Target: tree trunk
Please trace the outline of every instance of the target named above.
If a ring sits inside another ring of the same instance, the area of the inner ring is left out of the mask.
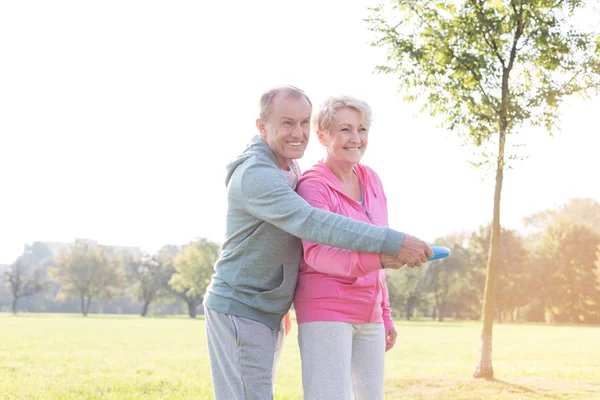
[[[88,296],[87,298],[86,311],[86,315],[88,314],[91,307],[92,300],[91,296]]]
[[[88,315],[87,314],[85,302],[85,297],[86,296],[82,295],[80,297],[80,306],[81,312],[84,317]]]
[[[142,308],[141,316],[144,317],[146,316],[149,308],[150,302],[151,301],[145,301],[143,305],[143,310]]]
[[[406,314],[406,320],[410,320],[412,316],[413,312],[414,303],[414,299],[412,295],[407,299]]]
[[[497,269],[497,264],[499,249],[501,229],[500,220],[500,207],[503,178],[505,140],[508,126],[505,113],[508,94],[508,72],[503,75],[503,109],[500,118],[500,125],[499,146],[497,162],[492,229],[490,241],[490,249],[488,258],[486,278],[482,308],[483,318],[479,358],[473,377],[478,378],[493,379],[494,375],[492,361],[492,332],[494,316],[494,306]]]
[[[15,316],[17,312],[17,305],[18,297],[13,297],[12,306],[12,312]]]
[[[434,297],[435,299],[435,309],[437,310],[438,318],[440,317],[442,312],[440,307],[438,294],[437,289],[437,280],[436,278],[435,292],[434,291],[435,295]],[[435,314],[434,316],[434,321],[435,319]]]
[[[445,302],[443,302],[439,305],[438,312],[438,320],[439,322],[443,322],[444,321],[445,313]]]
[[[188,311],[190,318],[196,318],[197,314],[197,306],[196,302],[192,300],[188,300],[187,303],[188,307]]]
[[[91,296],[88,296],[82,295],[81,299],[82,305],[82,313],[85,318],[88,315],[90,307],[91,307]]]

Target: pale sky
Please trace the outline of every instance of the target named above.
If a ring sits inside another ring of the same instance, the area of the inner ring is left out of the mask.
[[[461,146],[461,142],[426,114],[419,114],[417,105],[402,102],[394,76],[373,75],[373,67],[384,62],[385,53],[368,45],[371,37],[362,19],[367,16],[367,7],[380,1],[315,0],[295,1],[269,0],[214,2],[101,1],[0,2],[0,263],[12,263],[26,244],[37,240],[70,242],[77,238],[95,239],[104,244],[138,246],[152,252],[164,244],[183,244],[200,235],[222,243],[225,226],[225,164],[242,151],[255,130],[259,94],[275,84],[291,84],[303,88],[316,105],[327,96],[344,93],[369,101],[375,114],[364,162],[380,175],[387,193],[391,227],[430,240],[458,230],[473,230],[492,219],[493,173],[487,176],[467,163],[476,149]],[[506,172],[502,203],[502,224],[520,230],[522,218],[540,210],[556,207],[575,197],[600,198],[597,115],[600,109],[600,98],[585,102],[574,100],[563,107],[562,132],[553,138],[540,131],[527,130],[509,138],[509,145],[525,143],[529,159],[515,164],[515,170]],[[301,165],[306,170],[325,154],[314,135]]]

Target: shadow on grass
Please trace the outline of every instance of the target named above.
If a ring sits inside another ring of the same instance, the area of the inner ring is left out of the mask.
[[[499,384],[503,386],[508,390],[514,393],[519,393],[536,395],[536,398],[543,398],[556,399],[561,397],[558,397],[563,394],[560,390],[556,391],[550,388],[532,387],[525,386],[521,384],[512,383],[510,382],[497,379],[494,378],[488,381]],[[585,393],[589,390],[583,390]],[[590,392],[594,393],[593,391],[589,391]]]
[[[526,386],[521,385],[501,380],[493,378],[494,379],[489,379],[488,381],[501,384],[511,390],[515,391],[519,391],[524,393],[539,394],[541,393],[536,390],[532,389]]]
[[[597,386],[591,383],[556,381],[541,381],[523,382],[518,380],[513,382],[499,379],[482,379],[440,377],[436,379],[386,379],[386,392],[391,398],[414,399],[428,399],[432,398],[447,399],[484,399],[491,398],[520,400],[529,399],[590,399],[594,398],[600,399],[600,391],[596,390]],[[406,393],[412,393],[411,397],[405,397]],[[593,393],[598,397],[589,397]]]

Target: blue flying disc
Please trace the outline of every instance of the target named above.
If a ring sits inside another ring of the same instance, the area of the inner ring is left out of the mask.
[[[450,255],[452,251],[448,248],[443,246],[430,246],[434,254],[434,256],[433,257],[428,259],[428,261],[432,261],[444,258]]]

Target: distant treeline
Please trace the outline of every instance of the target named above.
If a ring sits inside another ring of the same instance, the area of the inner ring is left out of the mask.
[[[570,203],[555,210],[548,210],[532,215],[524,220],[530,234],[522,235],[512,230],[502,229],[495,300],[496,319],[514,321],[587,323],[600,324],[600,204],[590,199],[574,199]],[[491,228],[487,226],[471,233],[456,233],[438,239],[434,242],[452,248],[452,257],[427,264],[424,268],[413,269],[403,268],[397,273],[388,273],[387,280],[392,303],[396,315],[409,319],[415,316],[436,318],[442,320],[447,317],[462,319],[480,319]]]
[[[219,253],[219,245],[204,239],[182,246],[166,245],[155,254],[129,254],[117,251],[113,248],[80,240],[55,255],[42,241],[26,246],[24,253],[2,272],[5,284],[0,289],[0,311],[104,313],[175,314],[186,313],[192,318],[202,311],[201,303]],[[558,209],[542,211],[525,219],[528,235],[506,229],[502,230],[495,307],[497,320],[600,324],[600,203],[590,199],[575,199]],[[398,271],[388,271],[387,278],[391,303],[395,316],[410,319],[416,317],[470,319],[479,319],[480,315],[489,245],[490,228],[486,225],[475,232],[461,232],[438,238],[434,243],[452,248],[452,256],[414,269],[406,267]]]

